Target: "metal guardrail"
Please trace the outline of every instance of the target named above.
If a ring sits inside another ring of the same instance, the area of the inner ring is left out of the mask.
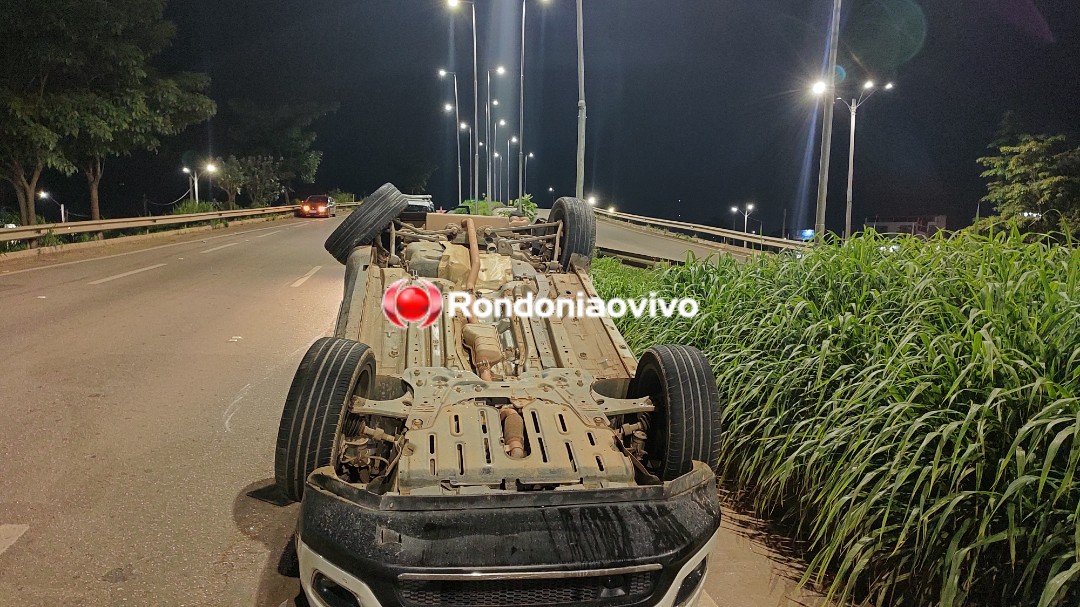
[[[674,221],[611,211],[603,209],[595,209],[597,214],[603,216],[632,223],[669,228],[716,236],[756,246],[762,249],[771,248],[786,250],[805,250],[811,246],[804,242],[728,230],[705,225]]]
[[[652,256],[633,252],[623,251],[606,247],[596,247],[601,256],[614,258],[620,260],[623,264],[640,268],[651,268],[661,264],[677,265],[681,265],[685,264],[685,260],[678,260],[669,258]]]
[[[11,228],[0,228],[0,241],[34,240],[50,234],[63,235],[103,232],[115,230],[186,224],[225,219],[237,219],[294,213],[300,205],[290,205],[252,209],[227,210],[193,214],[140,217],[34,225]],[[337,208],[347,208],[355,206],[360,203],[339,203]]]

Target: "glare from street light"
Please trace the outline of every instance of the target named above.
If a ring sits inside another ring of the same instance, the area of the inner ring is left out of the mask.
[[[886,84],[885,89],[886,90],[891,90],[894,88],[894,84],[890,82],[891,83]]]
[[[597,198],[594,196],[590,196],[587,200],[590,205],[595,205],[597,202]]]
[[[207,164],[205,168],[206,171],[210,173],[214,173],[217,171],[217,167],[213,164]]]
[[[45,199],[49,196],[48,192],[44,191],[41,191],[39,194],[39,198],[41,199]]]
[[[535,157],[534,153],[531,153],[531,151],[528,155],[529,158],[533,158]]]
[[[613,204],[612,206],[609,206],[608,210],[610,213],[614,213],[616,212],[616,208]]]
[[[813,85],[812,90],[815,95],[821,95],[825,93],[828,89],[828,85],[823,81],[819,81]]]
[[[444,106],[444,111],[448,113],[449,113],[454,110],[453,109],[453,104],[447,103]]]
[[[498,124],[500,125],[498,126],[506,126],[507,123],[506,123],[505,119],[500,119]]]
[[[493,156],[495,158],[500,158],[500,154],[497,152],[495,152]]]
[[[549,187],[548,190],[549,193],[553,193],[554,192],[554,188],[553,187]]]
[[[494,99],[492,102],[493,107],[494,106],[498,106],[499,105],[499,101],[498,99]]]
[[[875,84],[873,81],[869,81],[865,83],[864,88],[864,89],[868,90],[874,88]]]
[[[514,135],[511,139],[511,143],[515,143],[514,144],[518,143],[518,138],[515,136]]]
[[[468,123],[464,122],[463,121],[460,125],[461,130],[467,130],[470,128],[469,127]]]
[[[182,172],[186,174],[191,174],[191,172],[190,168],[187,167],[183,167]]]
[[[499,65],[501,66],[497,66],[496,71],[497,75],[504,75],[506,71],[504,67],[504,66]]]
[[[447,0],[448,7],[455,8],[459,5],[460,1],[461,0]]]
[[[750,211],[752,211],[753,210],[755,205],[753,204],[748,204],[747,206],[747,210]]]
[[[485,145],[483,141],[479,141],[478,144],[479,147],[484,147],[484,145]]]
[[[732,207],[731,210],[734,213],[738,213],[739,211],[737,207]]]
[[[442,78],[446,77],[448,74],[447,70],[443,69],[439,69],[438,72],[439,77]]]

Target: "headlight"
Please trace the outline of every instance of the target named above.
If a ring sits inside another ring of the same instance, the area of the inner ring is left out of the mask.
[[[323,206],[320,206],[319,208],[318,206],[318,211],[321,212],[327,211],[326,210],[327,207]]]
[[[310,206],[308,205],[303,205],[302,210],[306,212],[309,211],[310,211]]]

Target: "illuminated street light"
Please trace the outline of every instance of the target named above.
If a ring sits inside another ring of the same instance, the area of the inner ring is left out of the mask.
[[[859,98],[854,98],[849,102],[842,98],[836,98],[845,104],[850,111],[850,137],[848,183],[847,192],[844,237],[849,238],[852,233],[852,217],[855,145],[856,121],[858,109],[877,92],[875,83],[871,80],[864,85]],[[891,82],[885,85],[884,90],[891,91],[895,86]]]
[[[42,192],[39,192],[39,199],[46,200],[49,196],[48,192],[44,191],[40,191]]]
[[[492,69],[488,69],[486,75],[487,97],[485,128],[485,138],[492,142],[491,133],[492,123],[491,108],[493,105],[497,107],[500,102],[491,98],[491,76],[493,72],[500,76],[506,73],[505,67],[500,65]],[[494,166],[493,159],[489,156],[487,164],[487,188],[489,193],[493,192],[494,184]],[[497,133],[497,124],[496,126],[496,135]]]
[[[217,172],[217,168],[214,164],[210,163],[205,167],[205,171],[212,174]]]
[[[597,198],[595,196],[592,196],[588,197],[587,202],[591,205],[595,206],[597,202]]]
[[[744,216],[744,233],[747,233],[748,227],[748,219],[756,206],[752,203],[746,203],[742,209],[736,206],[731,207],[732,213]],[[746,244],[744,240],[744,248]]]
[[[478,50],[476,16],[476,9],[475,2],[470,1],[471,15],[473,67],[473,76],[474,126],[479,124],[479,87]],[[478,198],[479,188],[479,172],[478,167],[473,176],[473,199]],[[472,149],[474,166],[479,167],[479,133],[477,133],[477,146]],[[451,9],[455,9],[461,4],[461,0],[447,0],[447,4]],[[455,107],[459,108],[457,100],[457,84],[455,75]],[[461,188],[459,184],[459,201],[460,199]],[[460,122],[459,114],[455,121]],[[461,163],[459,158],[459,175]]]
[[[447,103],[444,106],[444,111],[448,114],[453,110],[456,123],[461,123],[460,116],[458,85],[458,80],[456,72],[452,72],[441,68],[438,72],[440,79],[444,79],[448,76],[453,75],[454,100],[453,104]],[[458,202],[460,203],[462,199],[462,164],[460,150],[460,133],[455,133],[455,144],[458,174]],[[472,144],[470,143],[470,152],[472,149]]]
[[[609,206],[608,211],[610,213],[614,213],[616,212],[616,208],[613,204],[612,206]]]
[[[530,152],[525,156],[524,161],[523,186],[523,190],[520,194],[520,196],[524,196],[524,195],[527,190],[527,176],[528,160],[535,158],[534,153]]]
[[[828,89],[828,84],[822,81],[814,83],[812,90],[813,94],[820,96],[826,93]]]

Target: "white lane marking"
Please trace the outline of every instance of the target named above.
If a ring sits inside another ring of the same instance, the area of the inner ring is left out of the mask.
[[[2,524],[0,527],[0,554],[4,553],[11,546],[29,529],[29,525],[9,524]]]
[[[115,275],[88,283],[90,285],[97,285],[115,280],[144,272],[162,267],[168,264],[164,263],[162,263]]]
[[[301,286],[309,279],[313,276],[320,270],[324,267],[322,266],[316,266],[302,277],[297,280],[293,283],[291,285],[292,288],[296,288]]]
[[[48,265],[12,271],[0,270],[0,277],[74,265],[132,255],[199,242],[203,242],[278,228],[278,226],[274,226],[245,231],[173,243],[128,252]],[[281,231],[312,224],[298,223],[277,230]],[[175,236],[184,236],[179,234]]]
[[[251,387],[250,383],[241,388],[236,397],[228,406],[223,413],[224,427],[227,433],[231,431],[230,424],[231,420],[235,414],[239,411],[241,404]]]
[[[237,245],[241,243],[236,242],[232,242],[227,244],[212,248],[207,250],[201,251],[201,254],[205,254],[213,252],[224,249],[229,247]]]
[[[278,230],[271,232],[257,236],[256,238],[261,238],[276,234],[281,232],[283,230]]]

